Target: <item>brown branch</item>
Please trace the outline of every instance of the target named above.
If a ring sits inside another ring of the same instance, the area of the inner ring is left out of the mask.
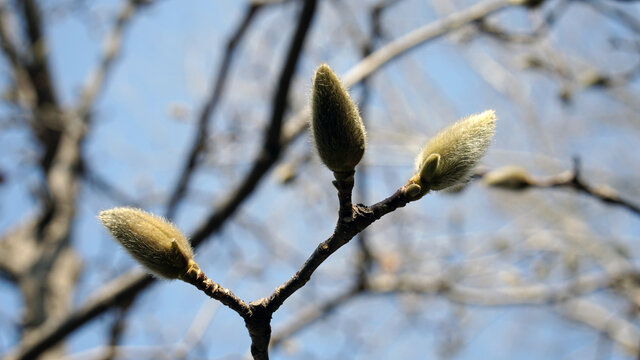
[[[251,315],[251,310],[248,305],[229,290],[216,283],[207,277],[197,264],[194,264],[181,280],[193,285],[197,288],[202,291],[208,296],[219,301],[226,306],[235,311],[244,318],[249,318]]]
[[[202,108],[198,117],[198,125],[195,137],[190,149],[179,178],[169,198],[166,213],[167,218],[173,218],[178,207],[183,198],[185,192],[193,174],[198,166],[198,160],[205,149],[205,144],[209,134],[209,120],[214,112],[222,96],[227,80],[233,57],[237,48],[249,27],[255,16],[265,3],[259,2],[253,2],[248,5],[243,19],[228,41],[226,46],[226,50],[216,76],[215,84],[209,97]]]
[[[350,172],[340,173],[334,172],[334,176],[336,180],[333,181],[333,186],[338,190],[339,209],[339,213],[338,217],[340,222],[351,222],[353,217],[352,198],[352,192],[354,185],[354,178],[355,170]]]
[[[314,272],[327,258],[341,247],[347,243],[357,234],[374,222],[383,216],[414,200],[405,195],[405,186],[397,191],[391,196],[370,207],[359,204],[353,207],[354,215],[352,221],[346,222],[339,220],[335,230],[331,237],[319,245],[313,253],[299,270],[286,282],[277,288],[266,300],[266,306],[271,312],[275,312],[285,301],[289,297],[308,282]]]

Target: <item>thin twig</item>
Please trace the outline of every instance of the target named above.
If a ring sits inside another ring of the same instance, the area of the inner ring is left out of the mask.
[[[241,317],[246,318],[251,317],[251,310],[248,305],[229,290],[208,278],[200,268],[196,264],[189,269],[182,280],[194,286],[205,293],[208,296],[220,302],[238,313]]]

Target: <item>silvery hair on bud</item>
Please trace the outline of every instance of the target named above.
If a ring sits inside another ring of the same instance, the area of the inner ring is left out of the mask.
[[[163,218],[138,209],[121,207],[100,212],[98,217],[116,240],[141,264],[153,273],[164,278],[175,279],[184,274],[193,258],[192,248],[184,235],[173,225]]]
[[[314,141],[322,161],[329,169],[335,172],[351,172],[360,161],[365,151],[366,141],[365,129],[356,106],[338,78],[328,65],[324,64],[317,69],[313,81],[311,99],[311,125]]]
[[[495,124],[496,118],[494,110],[487,110],[482,113],[469,116],[443,130],[431,139],[416,159],[416,169],[420,185],[426,187],[425,191],[432,190],[441,190],[460,183],[466,180],[474,166],[485,153],[495,133]]]

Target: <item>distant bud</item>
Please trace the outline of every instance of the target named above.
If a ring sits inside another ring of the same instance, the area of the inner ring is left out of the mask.
[[[103,211],[99,213],[98,217],[116,240],[141,264],[153,273],[159,276],[171,279],[181,278],[194,262],[192,249],[187,239],[179,230],[166,220],[139,209],[121,207]]]
[[[332,171],[338,173],[352,172],[363,156],[365,149],[366,138],[364,126],[356,106],[336,75],[327,64],[323,64],[317,70],[313,80],[311,100],[311,109],[312,113],[311,126],[315,143],[322,161]]]
[[[408,183],[420,186],[419,196],[423,196],[430,190],[441,190],[463,182],[467,179],[473,168],[486,151],[495,132],[495,123],[496,119],[494,110],[488,110],[480,114],[472,115],[448,127],[432,138],[416,159],[416,173]]]
[[[488,172],[483,178],[486,185],[511,190],[519,190],[530,186],[533,184],[533,180],[527,171],[522,168],[514,166],[507,166]]]

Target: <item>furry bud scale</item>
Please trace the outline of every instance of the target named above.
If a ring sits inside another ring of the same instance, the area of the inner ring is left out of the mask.
[[[164,278],[175,279],[179,278],[186,272],[193,261],[193,252],[187,239],[176,227],[163,218],[138,209],[122,207],[101,211],[98,216],[103,224],[117,241],[141,264],[153,273]]]
[[[324,64],[317,69],[313,80],[311,100],[311,127],[316,147],[323,163],[331,170],[338,173],[352,172],[361,159],[365,151],[366,139],[364,126],[356,106],[338,78],[328,65]]]
[[[473,168],[486,151],[495,132],[496,115],[492,109],[485,112],[467,117],[445,129],[432,138],[416,158],[416,173],[409,182],[420,185],[422,196],[430,190],[441,190],[465,181]]]

